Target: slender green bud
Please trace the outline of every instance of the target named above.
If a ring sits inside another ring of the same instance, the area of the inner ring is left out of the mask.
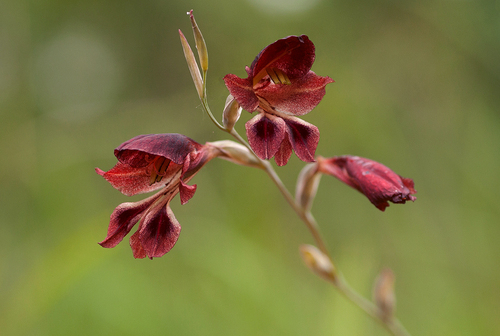
[[[229,131],[231,131],[234,127],[234,126],[239,119],[240,118],[242,109],[239,104],[236,100],[232,95],[228,95],[223,113],[223,124],[225,128]]]
[[[208,70],[208,54],[206,44],[202,34],[196,22],[193,14],[193,10],[192,10],[186,14],[190,15],[190,18],[191,22],[196,44],[196,47],[198,52],[200,63],[201,68],[204,73]]]
[[[375,281],[374,285],[373,294],[374,301],[380,311],[379,311],[381,319],[385,322],[389,321],[393,317],[396,303],[396,299],[394,291],[394,287],[395,277],[393,273],[390,269],[386,268],[387,269],[382,270]]]
[[[314,246],[310,245],[300,245],[300,251],[302,258],[307,266],[315,273],[321,277],[328,281],[335,282],[336,278],[336,271],[334,266],[331,262],[329,258],[318,249]]]
[[[181,30],[179,30],[180,38],[184,53],[188,66],[190,72],[197,91],[200,98],[201,99],[204,97],[203,82],[200,71],[193,52]]]
[[[315,161],[315,163],[307,164],[300,172],[297,180],[295,200],[304,210],[305,212],[309,212],[311,210],[312,204],[316,194],[320,180],[322,174],[318,170],[318,165]]]
[[[265,169],[261,161],[256,158],[254,154],[249,151],[246,147],[240,144],[233,141],[227,140],[218,141],[209,143],[207,143],[213,146],[218,148],[221,152],[220,158],[225,159],[232,162],[240,165],[263,169]]]

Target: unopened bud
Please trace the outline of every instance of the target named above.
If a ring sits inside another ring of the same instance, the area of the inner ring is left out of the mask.
[[[223,113],[223,124],[225,128],[229,131],[231,131],[234,127],[234,126],[239,119],[240,118],[242,109],[239,104],[236,100],[232,95],[228,95]]]
[[[180,38],[187,64],[200,99],[203,98],[204,94],[203,86],[203,82],[199,68],[196,62],[194,54],[186,39],[181,30],[179,30]]]
[[[321,277],[328,281],[334,282],[336,277],[336,273],[335,268],[328,257],[318,249],[314,246],[310,245],[300,245],[300,251],[302,258],[307,266],[315,273]]]
[[[208,143],[217,148],[221,151],[221,155],[219,157],[240,165],[263,169],[265,169],[261,161],[256,158],[254,154],[249,151],[246,147],[240,144],[233,141],[225,140]]]
[[[395,310],[396,300],[394,291],[394,287],[395,277],[392,271],[388,268],[381,271],[374,283],[373,295],[375,303],[379,309],[381,316],[380,316],[383,321],[387,321],[392,318]]]
[[[208,54],[206,44],[201,32],[199,28],[198,27],[193,14],[193,10],[192,10],[186,14],[190,15],[190,17],[191,21],[197,49],[199,57],[201,69],[205,72],[208,70]]]
[[[309,212],[310,210],[317,191],[321,176],[321,174],[318,170],[318,163],[312,163],[306,165],[300,172],[297,180],[295,200],[304,210],[304,211]]]

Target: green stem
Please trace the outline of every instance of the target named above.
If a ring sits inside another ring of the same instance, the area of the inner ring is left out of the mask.
[[[312,235],[317,245],[323,254],[329,258],[330,262],[334,265],[332,258],[322,238],[316,221],[310,212],[303,209],[295,200],[283,183],[271,164],[267,161],[260,159],[254,152],[246,140],[241,137],[235,129],[228,130],[217,121],[210,110],[206,96],[206,72],[203,73],[204,96],[200,97],[203,109],[218,128],[232,135],[238,142],[246,147],[255,157],[282,194],[292,208],[305,224]],[[337,273],[332,283],[345,297],[359,307],[374,319],[381,323],[389,332],[395,336],[411,336],[396,318],[384,319],[382,313],[378,307],[355,291],[347,282],[341,273]]]

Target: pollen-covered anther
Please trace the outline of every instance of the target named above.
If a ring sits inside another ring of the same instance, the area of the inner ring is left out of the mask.
[[[151,164],[151,170],[150,181],[149,185],[151,185],[157,182],[160,182],[165,174],[168,167],[171,161],[163,157],[157,157]]]
[[[267,73],[270,77],[274,84],[280,84],[289,85],[292,83],[291,82],[287,75],[281,70],[277,68],[266,68]]]

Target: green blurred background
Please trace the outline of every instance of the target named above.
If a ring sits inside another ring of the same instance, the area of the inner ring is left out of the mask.
[[[262,48],[285,35],[307,34],[316,46],[315,73],[335,79],[320,105],[303,119],[319,126],[322,136],[317,153],[325,156],[355,154],[382,162],[403,176],[414,178],[418,199],[415,203],[392,205],[383,214],[358,193],[330,177],[323,177],[313,211],[339,269],[359,292],[370,298],[373,279],[383,267],[390,267],[396,275],[397,315],[413,335],[500,335],[500,243],[500,208],[496,199],[500,185],[500,1],[412,1],[252,0],[52,1],[0,0],[0,312],[0,335],[387,335],[383,329],[328,285],[309,272],[299,257],[298,246],[313,240],[264,173],[220,160],[211,161],[192,182],[199,184],[195,197],[184,207],[176,197],[172,207],[183,229],[176,247],[161,259],[134,260],[127,240],[110,250],[96,244],[105,238],[110,214],[117,205],[128,200],[94,172],[96,166],[108,171],[116,162],[112,149],[137,134],[179,132],[201,142],[226,139],[203,114],[182,53],[178,35],[178,28],[193,42],[187,11],[193,8],[208,45],[210,57],[209,96],[212,108],[219,117],[227,94],[222,78],[228,72],[244,77],[244,69]],[[292,191],[302,164],[294,155],[287,166],[277,170]],[[245,112],[237,127],[241,134],[250,115]]]

